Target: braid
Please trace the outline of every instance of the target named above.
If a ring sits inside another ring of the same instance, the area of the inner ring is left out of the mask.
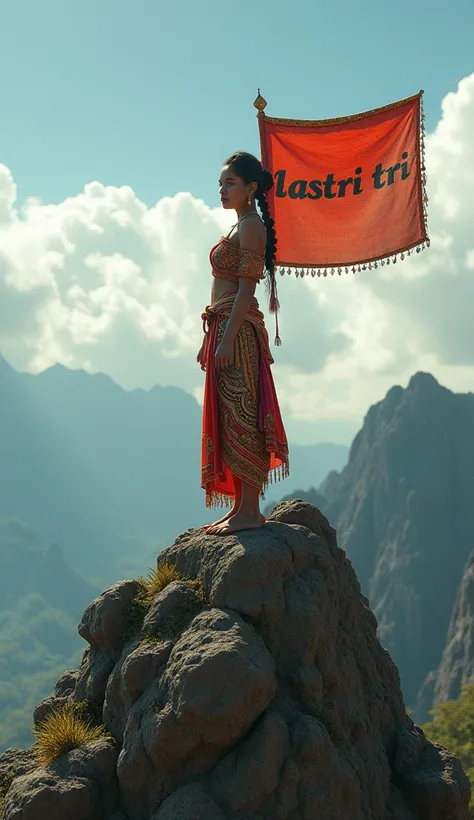
[[[277,314],[280,308],[278,297],[275,273],[275,261],[277,245],[277,240],[274,220],[270,215],[267,198],[265,191],[260,184],[257,188],[255,197],[265,225],[267,233],[267,241],[265,255],[265,264],[267,272],[266,282],[269,299],[269,311],[275,314],[276,328],[275,343],[278,347],[281,343],[278,328],[278,319]]]
[[[266,280],[267,292],[269,296],[269,311],[275,314],[276,326],[275,344],[280,346],[281,342],[278,332],[278,319],[277,314],[280,307],[278,299],[275,275],[275,263],[277,247],[277,240],[274,221],[270,215],[266,193],[273,187],[273,174],[268,170],[263,168],[261,162],[254,155],[240,151],[230,155],[225,164],[233,169],[247,184],[255,181],[257,185],[255,196],[266,229],[267,239],[265,254],[265,266],[267,273]]]
[[[256,192],[256,200],[262,215],[263,221],[265,225],[267,233],[267,241],[265,255],[265,263],[267,272],[271,275],[274,275],[275,267],[275,261],[277,242],[274,220],[270,216],[266,194],[259,186]]]

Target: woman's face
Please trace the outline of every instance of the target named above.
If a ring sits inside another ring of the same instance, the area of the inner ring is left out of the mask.
[[[219,179],[219,191],[223,208],[228,209],[240,209],[247,204],[249,192],[252,192],[254,185],[248,185],[244,183],[243,179],[233,172],[229,166],[223,166]]]

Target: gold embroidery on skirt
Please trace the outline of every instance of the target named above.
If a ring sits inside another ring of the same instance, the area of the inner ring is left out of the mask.
[[[244,321],[234,342],[234,360],[233,365],[217,373],[218,391],[219,423],[223,461],[234,475],[261,489],[267,483],[270,460],[270,454],[266,451],[264,434],[258,429],[259,385],[259,346],[256,332],[250,322]],[[217,340],[219,344],[225,330],[227,319],[223,316],[219,321]]]

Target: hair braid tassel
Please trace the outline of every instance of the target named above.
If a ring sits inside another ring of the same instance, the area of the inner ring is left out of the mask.
[[[269,311],[275,315],[276,332],[275,341],[275,345],[280,347],[281,343],[281,339],[279,335],[278,314],[280,307],[277,290],[275,272],[273,271],[270,275],[271,284],[270,286]]]

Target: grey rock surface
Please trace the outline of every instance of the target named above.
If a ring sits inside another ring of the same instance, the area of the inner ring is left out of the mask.
[[[89,604],[78,627],[79,634],[92,646],[97,646],[112,654],[116,653],[119,649],[123,632],[126,606],[136,594],[139,588],[138,582],[134,580],[126,580],[112,586],[96,599]]]
[[[167,623],[173,623],[173,620],[184,610],[192,611],[195,608],[199,608],[199,601],[195,593],[185,583],[178,581],[174,581],[166,587],[162,594],[152,603],[143,623],[142,634],[149,636],[158,636],[166,639],[170,636],[166,635]]]
[[[174,563],[181,575],[203,585],[207,597],[189,622],[179,616],[191,600],[184,580],[160,592],[136,621],[125,645],[117,641],[117,623],[109,621],[114,638],[109,640],[99,598],[86,620],[91,647],[86,652],[73,696],[93,691],[101,706],[103,719],[115,738],[67,755],[51,768],[60,792],[69,781],[78,792],[78,806],[88,804],[87,820],[111,820],[113,812],[123,812],[128,820],[421,820],[468,820],[470,786],[457,760],[443,748],[430,743],[405,712],[398,671],[377,637],[377,622],[362,591],[351,563],[337,544],[335,531],[316,508],[299,501],[279,504],[263,528],[215,538],[200,530],[186,532],[157,559]],[[43,820],[34,808],[56,795],[56,784],[45,782],[45,769],[16,778],[7,797],[9,817]],[[124,609],[116,608],[122,635]]]
[[[68,703],[69,699],[67,696],[63,697],[58,697],[53,694],[49,696],[35,706],[33,713],[33,721],[36,727],[43,722],[48,716],[52,712],[62,707]]]
[[[94,702],[103,702],[109,677],[114,667],[114,656],[107,651],[96,646],[91,646],[85,649],[74,692],[74,701],[81,701],[88,700]]]
[[[94,781],[83,778],[71,777],[63,778],[51,769],[38,768],[28,774],[17,778],[13,783],[7,795],[4,808],[3,820],[53,820],[97,820],[101,818],[98,786]]]
[[[79,676],[79,670],[68,670],[61,675],[56,684],[52,694],[35,706],[33,713],[33,721],[36,727],[45,720],[50,713],[65,706],[72,700]]]
[[[4,782],[11,772],[18,776],[26,774],[36,767],[35,759],[31,750],[26,750],[13,748],[9,748],[0,755],[0,783]]]
[[[98,800],[101,817],[108,817],[118,806],[119,794],[118,790],[117,765],[118,749],[112,738],[103,738],[86,747],[73,750],[53,764],[52,769],[65,780],[73,778],[82,779],[95,783],[98,789]]]
[[[54,693],[57,697],[62,697],[71,696],[74,692],[79,674],[79,670],[66,670],[58,680],[55,686]]]

